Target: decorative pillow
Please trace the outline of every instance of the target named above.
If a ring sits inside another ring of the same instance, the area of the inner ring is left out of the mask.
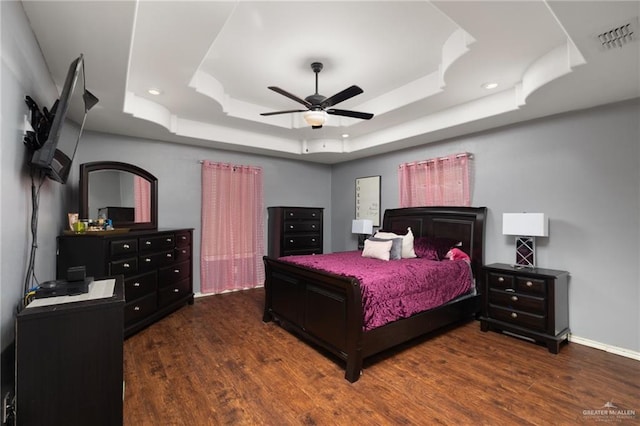
[[[437,260],[439,261],[445,259],[447,254],[451,248],[461,246],[461,242],[453,239],[445,238],[417,237],[414,242],[414,249],[418,257],[433,260]]]
[[[464,260],[468,262],[470,262],[470,257],[463,251],[457,248],[451,248],[453,249],[449,250],[445,256],[447,259],[454,260]]]
[[[384,238],[371,237],[367,240],[374,241],[392,241],[392,245],[390,251],[390,260],[397,260],[401,259],[402,249],[402,242],[404,240],[400,237],[390,239]]]
[[[390,251],[393,244],[393,240],[373,241],[368,239],[364,241],[364,248],[362,253],[362,257],[374,258],[382,260],[389,261],[390,257]]]
[[[374,236],[375,238],[390,239],[401,237],[403,241],[402,242],[402,251],[401,258],[413,258],[417,257],[414,251],[414,237],[410,227],[407,227],[407,235],[398,235],[394,233],[390,232],[377,232]]]

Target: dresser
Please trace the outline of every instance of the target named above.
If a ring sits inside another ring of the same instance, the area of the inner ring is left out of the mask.
[[[555,354],[559,353],[560,343],[567,339],[570,332],[568,308],[568,281],[569,273],[565,271],[540,268],[520,268],[505,264],[496,263],[483,267],[484,281],[482,314],[480,318],[482,331],[496,330],[509,332],[545,344],[550,352]]]
[[[99,235],[90,234],[64,235],[58,237],[57,275],[59,279],[64,279],[68,268],[76,266],[85,266],[87,276],[100,277],[120,274],[124,276],[124,291],[126,303],[124,307],[124,329],[125,337],[129,336],[188,303],[193,304],[192,265],[192,229],[170,229],[166,230],[141,231],[113,234],[106,232]]]
[[[122,275],[102,281],[90,284],[88,293],[77,296],[36,299],[18,313],[16,319],[16,425],[66,425],[70,426],[99,425],[123,425],[123,322],[124,292]]]
[[[268,256],[274,258],[290,255],[319,254],[323,253],[323,209],[307,207],[268,207]]]

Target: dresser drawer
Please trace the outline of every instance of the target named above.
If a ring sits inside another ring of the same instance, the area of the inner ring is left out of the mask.
[[[490,290],[489,295],[489,302],[494,305],[498,305],[502,307],[509,308],[539,315],[545,315],[545,298],[534,297],[512,292],[506,292],[495,290]]]
[[[190,279],[186,279],[177,282],[165,287],[161,288],[158,293],[159,295],[158,303],[160,307],[161,307],[190,294]]]
[[[489,305],[489,316],[495,319],[514,325],[536,330],[545,331],[546,327],[546,317],[542,315],[537,315],[493,305]]]
[[[157,306],[157,293],[154,293],[126,304],[124,308],[125,325],[137,322],[137,321],[146,317],[154,312]]]
[[[285,221],[284,230],[285,234],[299,232],[315,232],[321,229],[320,221],[318,220],[311,221],[307,220],[301,221]]]
[[[140,271],[146,271],[159,268],[160,267],[172,264],[174,261],[174,250],[170,250],[152,254],[145,255],[139,256],[139,267]]]
[[[321,209],[292,208],[287,208],[284,212],[285,219],[309,219],[320,218],[322,214]]]
[[[185,247],[189,247],[191,244],[191,232],[185,231],[181,232],[176,232],[175,235],[175,246],[178,247],[184,248]]]
[[[124,283],[125,285],[125,298],[127,303],[144,296],[155,292],[157,288],[157,272],[153,271],[145,274],[135,276],[125,279]]]
[[[181,247],[175,249],[174,254],[175,261],[177,262],[190,259],[191,255],[191,252],[190,247]]]
[[[488,282],[489,288],[495,288],[499,289],[514,288],[514,278],[512,275],[490,272],[488,275]]]
[[[526,293],[537,295],[544,296],[546,292],[545,280],[526,277],[516,277],[516,291]]]
[[[159,269],[158,283],[159,287],[162,287],[170,285],[186,278],[190,277],[190,262],[188,261],[177,263],[171,266]]]
[[[122,240],[115,240],[110,242],[110,256],[113,257],[132,253],[136,253],[138,250],[138,239],[124,239]]]
[[[137,274],[138,272],[138,259],[134,257],[119,260],[111,261],[109,264],[109,275],[124,275],[125,277]]]
[[[320,237],[317,235],[286,235],[284,238],[284,246],[285,250],[291,250],[311,248],[318,247],[320,246]]]
[[[174,239],[174,234],[164,234],[162,235],[153,236],[147,237],[143,237],[139,239],[139,244],[140,250],[145,252],[162,250],[171,249],[175,246]]]

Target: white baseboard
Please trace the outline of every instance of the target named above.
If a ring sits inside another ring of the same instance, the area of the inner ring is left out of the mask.
[[[601,350],[618,355],[640,361],[640,352],[638,352],[610,345],[587,339],[574,335],[570,335],[569,340],[570,342],[579,344]]]

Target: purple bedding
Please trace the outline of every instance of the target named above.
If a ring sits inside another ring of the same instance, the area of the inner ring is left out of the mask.
[[[470,266],[465,260],[452,260],[436,261],[418,258],[387,261],[362,257],[360,250],[319,255],[303,255],[282,257],[280,260],[290,263],[343,276],[355,277],[360,281],[364,314],[363,329],[367,331],[391,322],[441,305],[469,292],[475,286]]]

